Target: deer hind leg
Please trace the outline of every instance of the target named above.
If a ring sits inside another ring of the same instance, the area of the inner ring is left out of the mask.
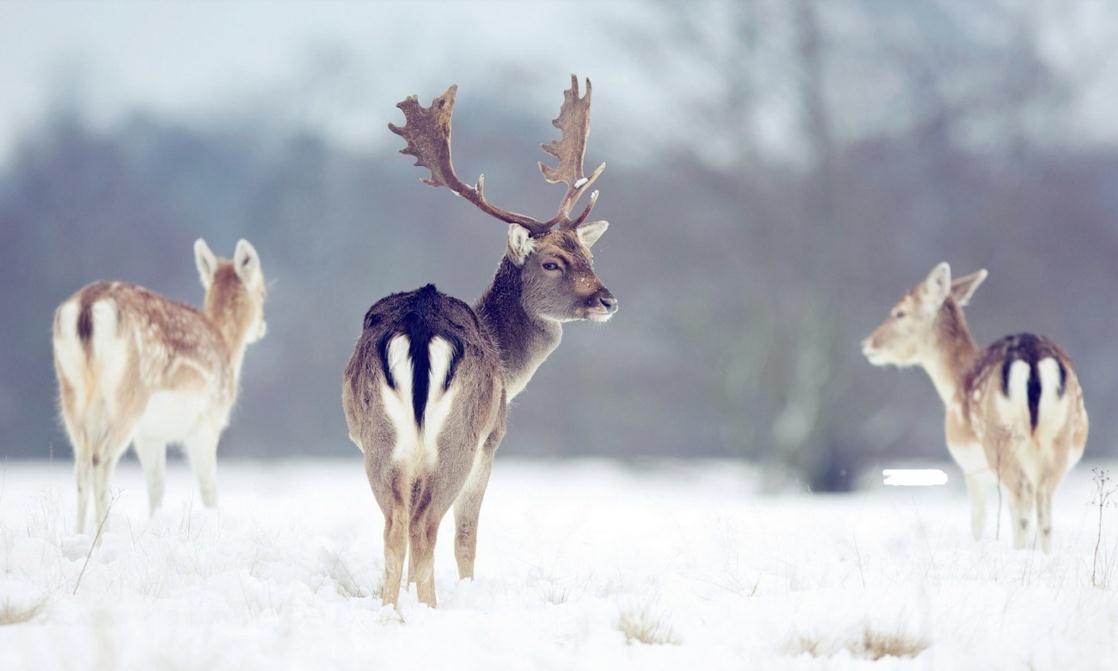
[[[76,532],[80,534],[84,533],[86,520],[88,516],[88,503],[93,487],[93,468],[90,455],[76,450],[75,470],[77,497],[76,524]]]
[[[76,510],[75,531],[79,534],[84,533],[88,512],[88,503],[92,490],[92,448],[83,429],[75,418],[75,397],[72,387],[60,376],[62,417],[66,431],[73,449],[76,487]]]
[[[402,501],[398,501],[384,509],[385,520],[384,529],[384,578],[381,595],[383,603],[397,607],[403,571],[404,560],[408,550],[408,541],[409,519],[406,504]]]
[[[436,505],[431,479],[422,478],[413,485],[409,528],[412,577],[417,586],[418,600],[432,608],[436,608],[436,597],[433,568],[435,548],[439,524],[446,511],[446,506]]]
[[[144,473],[148,491],[149,505],[149,513],[153,515],[161,505],[164,496],[165,484],[166,444],[158,440],[145,439],[137,438],[134,443],[137,455]]]
[[[210,508],[216,507],[217,503],[216,474],[216,455],[221,431],[215,430],[208,426],[200,426],[191,436],[184,441],[187,455],[193,471],[197,479],[203,504]]]
[[[493,454],[500,439],[499,434],[494,434],[485,442],[469,476],[454,504],[455,520],[455,555],[460,579],[472,579],[474,574],[478,528],[480,510],[492,468]]]
[[[971,513],[971,529],[974,540],[981,540],[985,526],[987,497],[991,478],[987,475],[979,473],[965,474],[965,480],[969,498]]]
[[[94,450],[91,461],[91,478],[93,486],[93,495],[95,507],[95,534],[98,529],[107,529],[107,520],[110,503],[110,494],[109,489],[116,464],[131,442],[134,427],[130,426],[126,429],[117,428],[110,431],[108,436],[99,444],[99,449]],[[97,545],[101,544],[102,537],[97,537]]]
[[[1048,555],[1051,551],[1052,535],[1052,502],[1053,488],[1042,483],[1036,490],[1036,500],[1037,530],[1038,538],[1043,552]]]
[[[1031,521],[1035,505],[1035,487],[1021,474],[1008,483],[1010,506],[1013,530],[1013,549],[1023,549],[1027,547],[1030,534]]]
[[[417,586],[418,600],[432,608],[436,607],[436,596],[433,569],[433,554],[437,538],[438,520],[429,514],[424,514],[417,517],[412,517],[410,527],[410,550],[414,556],[413,566],[414,570],[413,576]]]

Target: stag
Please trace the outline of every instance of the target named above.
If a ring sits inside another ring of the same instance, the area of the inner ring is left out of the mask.
[[[618,301],[593,272],[591,248],[607,229],[607,221],[586,221],[598,200],[598,191],[591,192],[583,209],[571,214],[605,168],[604,162],[587,177],[582,170],[589,128],[591,84],[582,97],[574,75],[554,124],[562,138],[542,146],[558,163],[553,166],[538,164],[545,181],[567,185],[555,216],[545,221],[497,207],[487,200],[483,174],[471,188],[456,176],[451,157],[451,120],[457,86],[452,86],[424,109],[413,95],[399,104],[407,122],[402,128],[389,123],[389,129],[407,140],[402,153],[415,157],[417,165],[431,171],[424,183],[448,189],[507,225],[507,247],[489,287],[472,307],[427,285],[415,291],[393,294],[375,303],[364,316],[363,329],[343,377],[343,406],[351,439],[363,453],[370,486],[384,516],[384,577],[382,601],[397,606],[406,554],[409,558],[409,582],[416,582],[418,599],[433,608],[436,604],[432,557],[440,521],[453,504],[455,518],[455,554],[460,579],[473,578],[480,510],[495,453],[505,433],[509,402],[520,392],[561,340],[563,322],[586,319],[605,322],[617,311]]]

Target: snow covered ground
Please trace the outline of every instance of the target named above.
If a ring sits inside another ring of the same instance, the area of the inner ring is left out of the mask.
[[[925,489],[874,489],[855,495],[762,494],[758,475],[741,466],[727,463],[626,468],[606,462],[529,462],[498,459],[481,520],[477,581],[458,582],[447,523],[435,556],[439,610],[419,606],[413,592],[402,596],[400,613],[380,605],[381,523],[356,454],[348,462],[226,462],[219,465],[220,511],[201,510],[186,465],[171,463],[166,506],[149,520],[142,477],[134,460],[122,463],[113,486],[118,493],[102,548],[94,553],[78,585],[91,538],[73,534],[73,491],[69,463],[0,465],[0,623],[0,649],[0,669],[449,669],[1036,668],[1114,668],[1118,661],[1118,510],[1107,511],[1110,588],[1090,586],[1097,517],[1088,468],[1079,467],[1056,498],[1055,553],[1010,550],[1008,539],[971,542],[965,498],[952,471],[948,487]]]

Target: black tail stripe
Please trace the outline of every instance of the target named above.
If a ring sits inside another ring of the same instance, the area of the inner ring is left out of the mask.
[[[443,335],[450,343],[452,348],[452,353],[443,387],[444,391],[449,390],[458,366],[462,359],[464,354],[464,347],[460,338],[452,335]]]
[[[1002,365],[1002,390],[1004,395],[1008,397],[1009,393],[1008,389],[1010,368],[1015,361],[1024,361],[1029,367],[1029,375],[1026,389],[1031,429],[1035,431],[1039,421],[1039,405],[1042,390],[1038,364],[1041,359],[1051,356],[1041,340],[1032,334],[1024,333],[1006,338],[1006,355]],[[1067,372],[1063,363],[1058,357],[1051,357],[1056,360],[1059,371],[1059,380],[1056,395],[1063,397]]]
[[[449,388],[464,354],[464,344],[461,338],[438,327],[438,304],[439,296],[433,285],[428,285],[414,292],[408,310],[399,321],[397,326],[383,333],[376,342],[377,353],[389,388],[396,389],[396,383],[389,368],[388,349],[391,339],[400,335],[407,336],[409,343],[409,356],[412,368],[412,402],[414,419],[419,428],[423,427],[431,376],[430,343],[434,337],[441,336],[451,345],[451,357],[443,385],[444,391]],[[366,324],[377,321],[366,315]]]
[[[406,316],[404,325],[409,341],[409,353],[412,364],[412,401],[414,418],[418,427],[422,429],[430,382],[430,353],[429,344],[432,336],[425,321],[413,313]]]
[[[91,311],[92,311],[92,303],[84,300],[81,305],[76,327],[79,339],[84,342],[89,342],[92,336],[93,326]]]
[[[377,353],[386,382],[391,389],[396,389],[395,381],[390,368],[387,355],[387,349],[389,341],[398,333],[389,331],[381,335],[376,344]]]
[[[1038,415],[1041,392],[1041,387],[1037,363],[1034,361],[1029,362],[1030,370],[1029,378],[1027,386],[1027,395],[1031,429],[1035,432],[1038,422]]]

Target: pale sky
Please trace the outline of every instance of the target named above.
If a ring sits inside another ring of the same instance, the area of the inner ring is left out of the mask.
[[[598,87],[608,91],[619,74],[601,40],[594,41],[590,16],[606,16],[633,4],[624,2],[611,4],[542,2],[279,3],[257,2],[180,4],[170,2],[54,3],[0,2],[0,77],[4,90],[0,113],[0,161],[16,139],[71,82],[80,81],[79,94],[98,122],[111,122],[121,113],[140,107],[190,119],[239,105],[267,104],[275,97],[290,105],[291,87],[305,87],[308,93],[301,108],[279,110],[281,117],[294,118],[355,141],[367,139],[370,127],[382,128],[396,113],[394,103],[410,92],[432,97],[451,83],[472,81],[495,68],[521,68],[532,75],[523,95],[543,97],[525,104],[544,104],[554,114],[571,71],[592,75]],[[459,96],[469,96],[468,85]]]
[[[394,103],[412,92],[427,100],[453,82],[462,85],[458,99],[463,107],[478,88],[468,85],[495,73],[516,86],[509,101],[553,116],[570,72],[591,76],[595,85],[595,127],[634,155],[653,138],[684,137],[686,142],[709,142],[709,138],[688,138],[687,100],[715,96],[711,77],[682,58],[657,75],[641,66],[641,52],[615,29],[651,20],[641,0],[457,2],[104,2],[51,2],[0,1],[0,91],[0,165],[48,107],[78,82],[77,94],[94,123],[111,124],[135,109],[152,110],[179,120],[203,120],[209,115],[266,107],[270,114],[245,116],[305,125],[345,143],[358,145],[388,140],[383,124],[398,117]],[[1111,46],[1118,37],[1118,6],[1103,0],[1065,3],[1042,0],[1036,4],[1046,56],[1079,81],[1076,99],[1056,131],[1072,141],[1118,141],[1118,125],[1112,122],[1118,94],[1118,72]],[[776,73],[753,120],[772,153],[795,152],[800,131],[780,53],[774,62],[753,64],[762,72]],[[852,130],[861,122],[880,129],[882,113],[897,118],[889,103],[859,96],[844,116]],[[837,72],[832,80],[842,85],[848,72]],[[870,94],[882,87],[868,80]],[[779,10],[781,0],[763,0]],[[711,12],[711,25],[718,30],[716,13]]]

